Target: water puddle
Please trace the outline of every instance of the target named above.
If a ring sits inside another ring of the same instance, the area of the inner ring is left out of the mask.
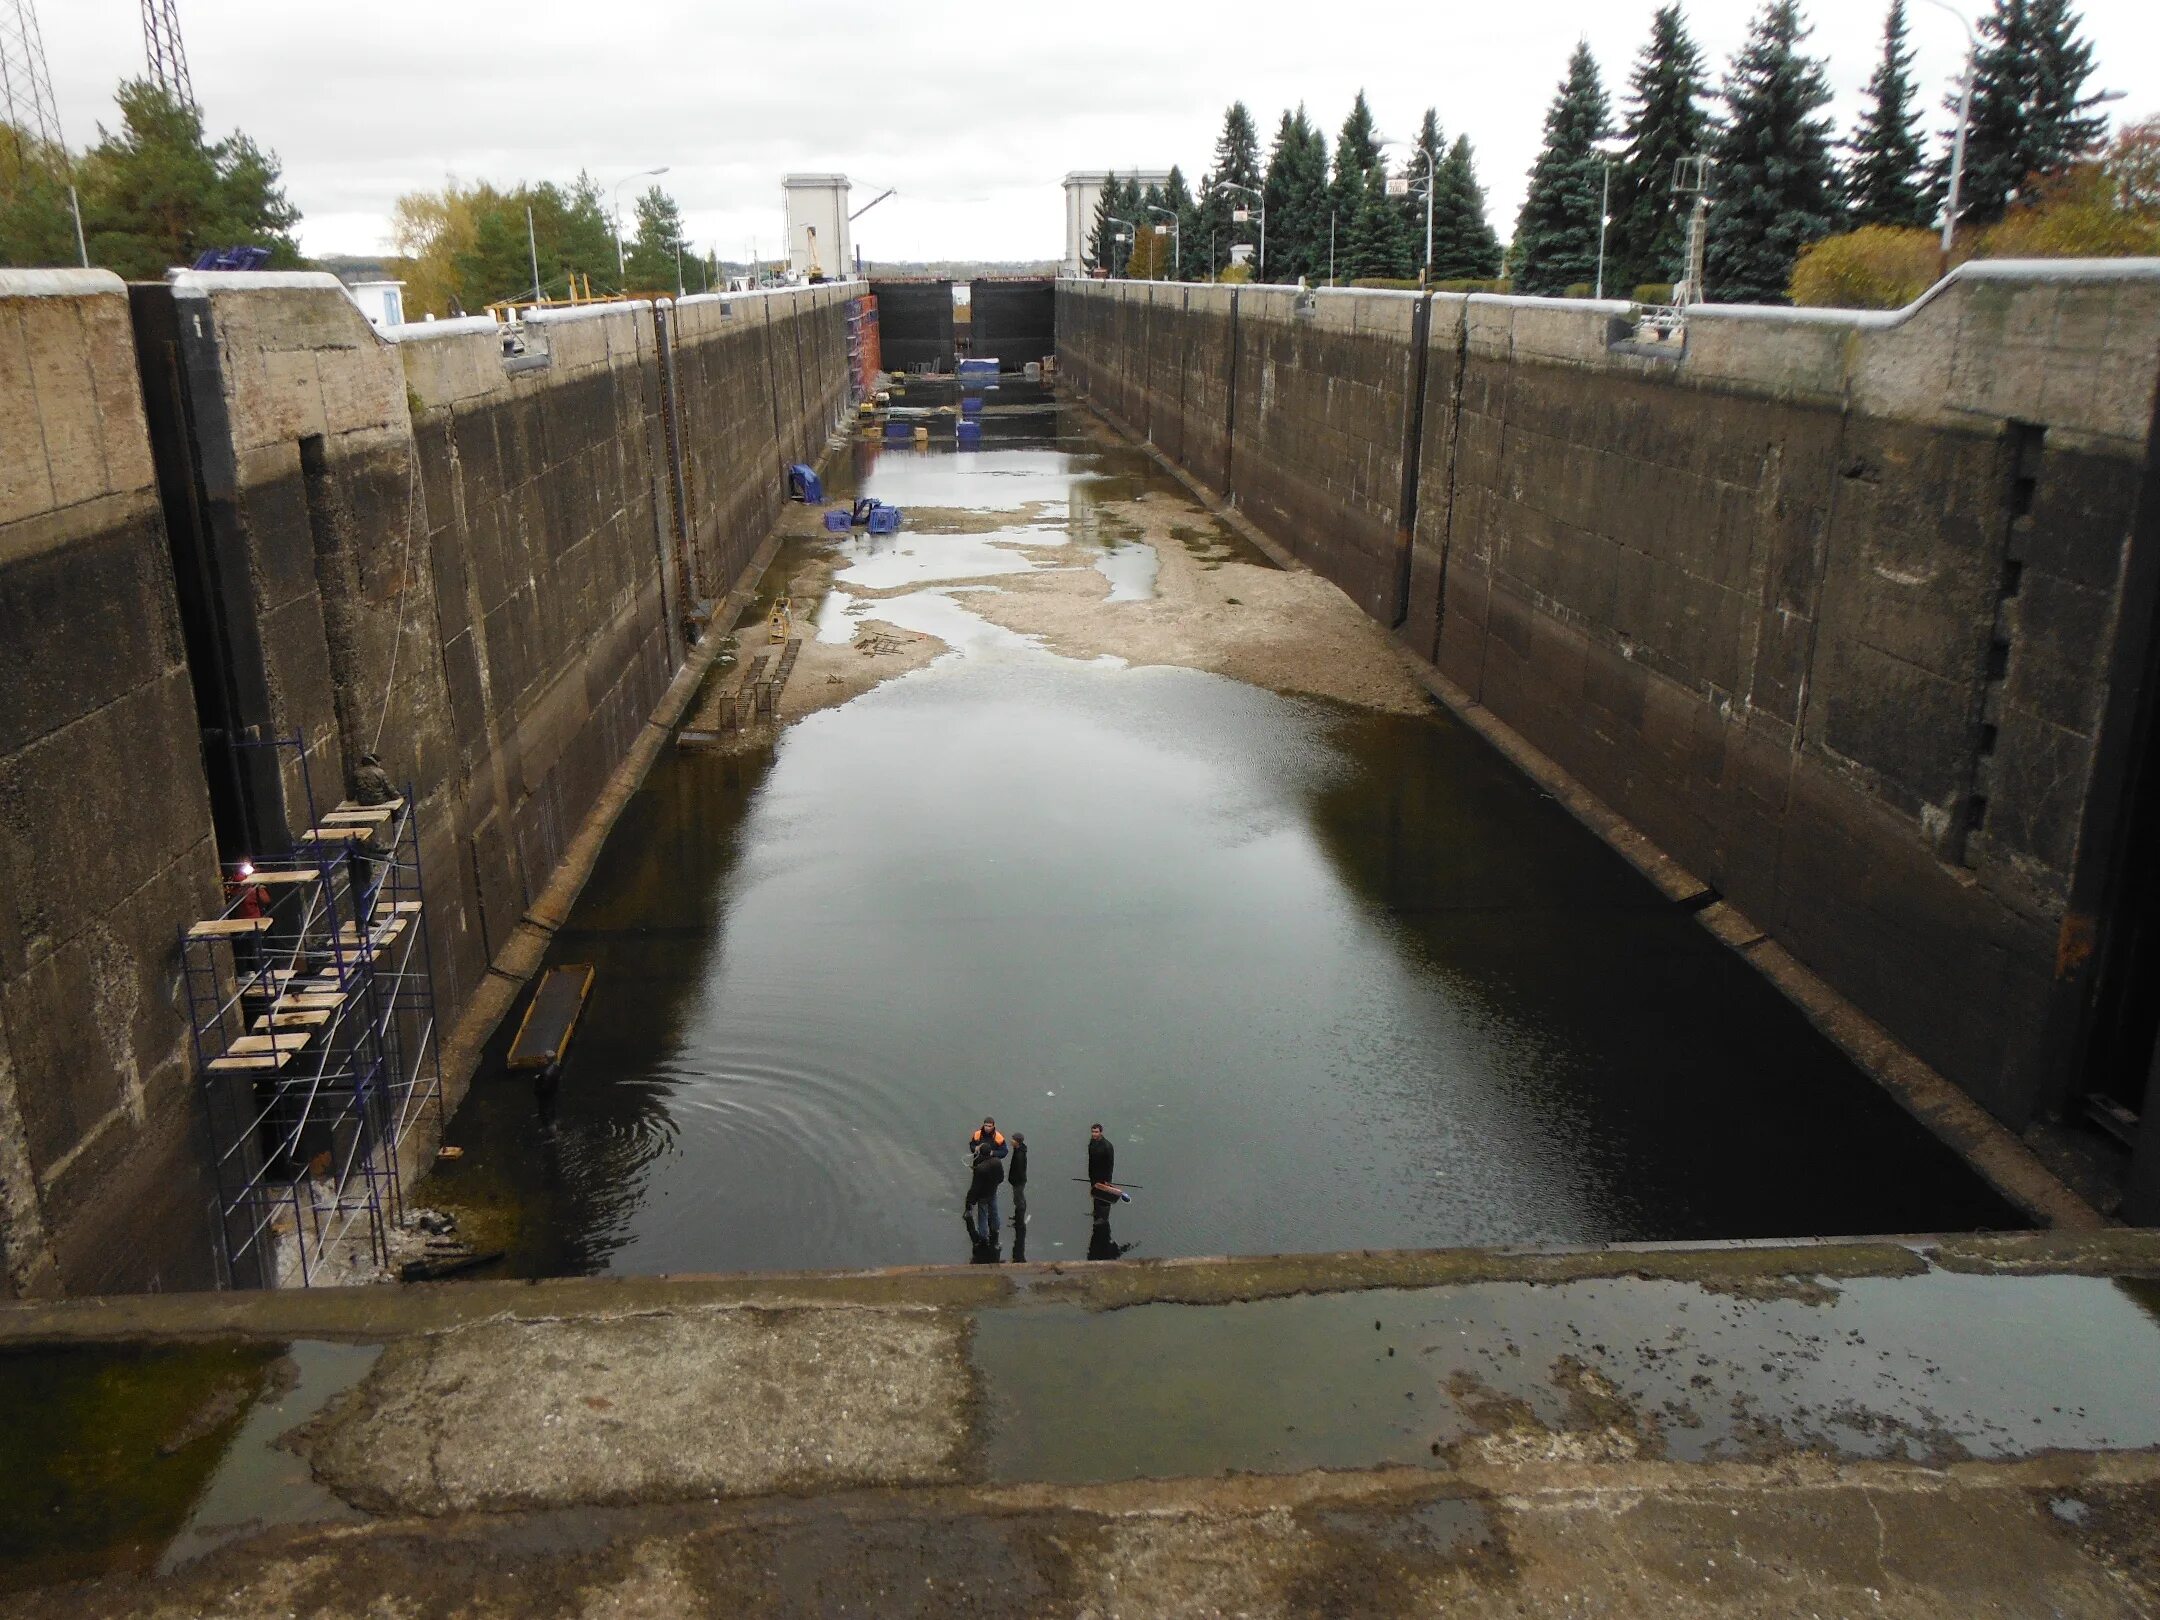
[[[898,536],[855,542],[836,548],[846,563],[834,574],[837,580],[864,590],[890,590],[921,583],[964,580],[1030,572],[1042,566],[1024,554],[1023,548],[1046,548],[1067,545],[1068,537],[1062,525],[1044,524],[976,533],[943,533],[905,530]]]
[[[1093,567],[1109,581],[1111,588],[1106,599],[1111,602],[1145,601],[1155,599],[1160,559],[1154,547],[1143,542],[1124,542],[1108,545],[1094,560]]]
[[[358,1521],[366,1517],[315,1482],[307,1461],[276,1443],[281,1436],[316,1416],[331,1400],[360,1382],[380,1355],[380,1347],[297,1340],[286,1349],[286,1364],[268,1392],[254,1405],[180,1529],[159,1559],[158,1573],[170,1573],[227,1543],[278,1525]]]
[[[273,1443],[358,1379],[378,1352],[371,1346],[218,1344],[195,1346],[95,1346],[0,1353],[0,1410],[8,1415],[0,1443],[0,1591],[46,1585],[118,1570],[169,1569],[237,1536],[269,1525],[358,1517],[311,1481],[306,1464]]]
[[[972,1349],[993,1431],[987,1461],[992,1480],[1079,1481],[1450,1461],[1459,1456],[1713,1459],[1763,1458],[1799,1448],[1858,1458],[2011,1458],[2049,1450],[2127,1450],[2160,1444],[2160,1297],[2148,1286],[2081,1277],[1988,1277],[1938,1273],[1836,1282],[1834,1300],[1740,1299],[1681,1282],[1632,1280],[1556,1285],[1505,1285],[1312,1296],[1225,1306],[1144,1305],[1095,1314],[1079,1307],[1035,1306],[979,1312]]]

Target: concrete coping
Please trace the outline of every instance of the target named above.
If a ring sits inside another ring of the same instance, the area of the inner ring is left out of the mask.
[[[977,1310],[1074,1303],[1098,1310],[1148,1303],[1201,1304],[1391,1289],[1649,1279],[1728,1285],[1784,1278],[1841,1279],[1908,1276],[1932,1269],[1984,1274],[2160,1277],[2160,1230],[2105,1230],[1574,1245],[1191,1257],[1109,1262],[1047,1261],[1005,1266],[929,1265],[846,1271],[601,1276],[338,1288],[126,1295],[0,1304],[0,1347],[165,1339],[316,1338],[378,1342],[486,1319],[537,1319],[699,1307],[873,1306]]]
[[[189,269],[175,269],[167,272],[166,279],[173,289],[205,292],[331,290],[350,297],[345,284],[334,274],[322,271],[200,271]]]
[[[126,293],[126,283],[110,270],[73,268],[33,269],[0,268],[0,299],[97,296]]]
[[[575,322],[600,319],[628,312],[648,312],[654,308],[656,300],[640,299],[526,309],[520,319],[527,325],[571,324]]]
[[[399,343],[449,337],[499,333],[503,328],[492,316],[480,315],[396,324],[376,328],[386,342]]]
[[[1688,306],[1689,321],[1757,322],[1793,326],[1833,326],[1857,329],[1882,329],[1899,327],[1960,283],[2087,285],[2112,282],[2138,283],[2160,280],[2160,257],[2104,259],[2040,259],[1969,261],[1957,266],[1909,305],[1888,311],[1712,303]],[[1551,298],[1520,294],[1434,292],[1432,298],[1469,305],[1625,315],[1637,307],[1631,301]],[[1413,290],[1339,287],[1306,289],[1306,295],[1407,299],[1428,296]],[[1228,286],[1234,291],[1297,296],[1296,286],[1258,283],[1216,284],[1195,283],[1183,285]],[[1114,278],[1106,283],[1095,278],[1060,275],[1057,280],[1085,285],[1123,286],[1180,285]]]

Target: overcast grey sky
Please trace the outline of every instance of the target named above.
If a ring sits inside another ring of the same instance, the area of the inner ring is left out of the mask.
[[[309,253],[383,251],[392,199],[445,178],[566,179],[584,166],[604,182],[661,163],[696,243],[739,258],[754,240],[769,254],[781,240],[780,176],[787,171],[847,171],[861,202],[888,185],[899,194],[857,223],[857,243],[868,258],[1053,258],[1062,251],[1061,176],[1070,169],[1181,164],[1193,178],[1206,167],[1226,104],[1244,98],[1267,144],[1281,110],[1302,100],[1331,138],[1362,85],[1384,135],[1411,136],[1426,105],[1437,106],[1446,135],[1470,134],[1497,228],[1508,235],[1551,97],[1576,38],[1588,38],[1617,104],[1655,0],[1549,0],[1408,7],[1359,0],[1234,6],[1104,0],[1092,5],[912,3],[864,7],[716,4],[694,0],[178,0],[194,84],[214,134],[239,125],[279,155]],[[38,0],[66,135],[80,146],[113,121],[112,86],[143,68],[138,0]],[[2160,111],[2160,5],[2153,0],[2088,0],[2083,11],[2104,86],[2128,93],[2111,111],[2126,118]],[[1842,129],[1878,53],[1884,0],[1811,0],[1812,48],[1828,59]],[[1964,38],[1951,16],[1911,0],[1917,74],[1931,102],[1956,70]],[[1753,4],[1699,0],[1687,9],[1692,31],[1717,73],[1744,36]]]

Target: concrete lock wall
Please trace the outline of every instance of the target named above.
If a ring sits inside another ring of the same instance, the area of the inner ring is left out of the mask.
[[[9,447],[0,533],[0,656],[10,660],[0,731],[0,1213],[10,1292],[110,1290],[211,1281],[210,1199],[176,986],[179,930],[218,905],[218,862],[281,843],[341,798],[352,766],[371,748],[415,795],[441,1026],[453,1025],[642,729],[709,604],[734,586],[783,504],[785,463],[816,458],[847,404],[846,286],[536,313],[516,354],[487,318],[375,331],[330,276],[182,274],[135,291],[137,335],[130,343],[127,290],[107,276],[67,305],[79,337],[58,337],[60,300],[0,281],[0,391]],[[216,706],[216,733],[301,737],[308,754],[201,745]],[[73,449],[33,480],[12,446],[39,431]],[[140,358],[158,432],[164,523],[135,373]],[[85,1141],[154,1143],[102,1174]],[[197,664],[216,663],[192,702],[182,629]],[[84,1208],[77,1183],[106,1189],[108,1219]]]
[[[1636,344],[1624,304],[1070,281],[1060,283],[1060,370],[1347,593],[1458,689],[1551,757],[1907,1046],[2013,1125],[2053,1102],[2045,1035],[2059,966],[2069,974],[2081,920],[2067,917],[2113,650],[2151,627],[2117,622],[2160,375],[2160,264],[1968,266],[1912,309],[1887,316],[1709,307],[1691,312],[1684,344]]]
[[[209,1202],[187,1027],[177,1004],[178,925],[215,909],[219,895],[209,804],[123,284],[105,271],[0,272],[0,1297],[72,1289],[205,1286],[213,1276],[207,1240],[184,1254],[136,1247],[143,1234],[179,1228],[207,1236]]]

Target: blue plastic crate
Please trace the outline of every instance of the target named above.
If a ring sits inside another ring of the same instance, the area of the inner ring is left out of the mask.
[[[896,533],[900,528],[903,514],[901,509],[887,504],[879,503],[874,506],[868,514],[867,531],[873,535]]]
[[[846,508],[833,508],[827,510],[823,516],[824,528],[830,532],[848,532],[852,525],[851,514]]]
[[[813,504],[822,503],[824,496],[821,480],[813,468],[806,464],[790,464],[787,470],[788,493],[792,500]]]

